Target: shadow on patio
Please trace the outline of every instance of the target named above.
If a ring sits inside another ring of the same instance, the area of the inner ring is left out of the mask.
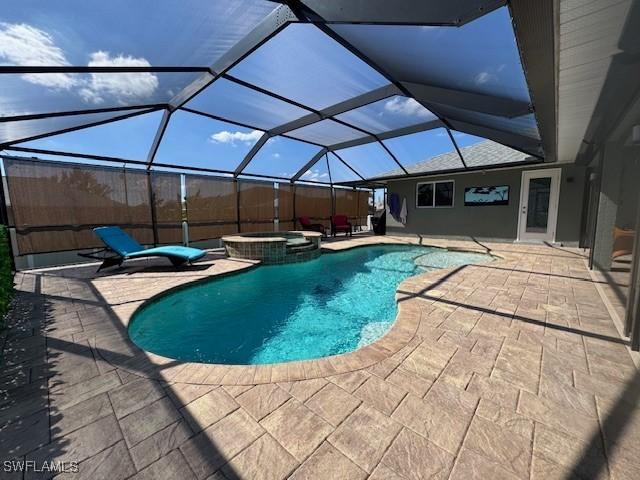
[[[6,336],[2,357],[4,365],[0,413],[3,459],[34,461],[39,469],[46,462],[79,462],[79,478],[99,477],[124,478],[146,468],[153,478],[162,475],[176,478],[205,477],[221,468],[244,445],[230,439],[227,445],[217,445],[215,434],[206,428],[225,417],[233,423],[234,400],[225,390],[211,386],[177,386],[128,373],[137,368],[142,374],[155,366],[143,360],[146,354],[105,351],[95,347],[95,337],[115,328],[126,345],[127,332],[88,279],[62,276],[58,271],[53,275],[43,273],[23,274],[23,288],[31,282],[31,292],[19,291]],[[183,405],[206,395],[212,396],[209,402],[202,402],[208,410],[194,411]],[[225,476],[235,478],[234,469],[226,465]],[[57,472],[38,473],[37,478],[49,478]],[[86,274],[90,266],[74,270]],[[163,367],[169,368],[181,362],[171,362]],[[117,368],[126,365],[127,371]],[[105,329],[105,321],[112,325]]]

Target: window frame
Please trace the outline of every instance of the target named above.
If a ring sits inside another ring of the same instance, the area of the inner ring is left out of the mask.
[[[455,179],[449,179],[447,180],[437,180],[421,182],[416,182],[415,197],[415,206],[417,209],[442,208],[453,208],[455,205]],[[453,187],[452,192],[452,201],[451,205],[436,205],[436,183],[452,183]],[[433,193],[432,198],[432,205],[418,205],[419,191],[420,185],[431,184]]]

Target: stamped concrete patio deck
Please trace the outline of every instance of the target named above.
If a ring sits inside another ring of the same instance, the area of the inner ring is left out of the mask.
[[[392,331],[371,347],[329,359],[256,368],[189,364],[144,353],[129,341],[125,329],[132,312],[147,299],[177,285],[250,267],[250,263],[210,254],[205,262],[177,273],[156,259],[133,264],[122,270],[95,275],[95,267],[86,266],[19,273],[16,279],[19,296],[3,339],[0,409],[0,459],[80,462],[78,472],[60,478],[281,479],[510,478],[640,478],[640,460],[636,451],[640,441],[640,377],[608,314],[579,251],[550,247],[421,239],[422,244],[488,251],[499,257],[494,263],[433,272],[408,279],[398,287],[399,315]],[[367,243],[407,241],[392,237],[355,236],[351,239],[327,243],[326,248],[339,249]],[[2,478],[47,478],[51,474],[1,473]]]

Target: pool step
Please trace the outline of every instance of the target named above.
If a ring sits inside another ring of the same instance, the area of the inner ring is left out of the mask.
[[[295,253],[304,252],[308,251],[313,250],[317,247],[310,242],[306,242],[306,244],[287,245],[286,250],[288,254],[291,253]]]
[[[288,239],[286,243],[287,247],[293,247],[310,245],[311,241],[303,237],[303,238]]]

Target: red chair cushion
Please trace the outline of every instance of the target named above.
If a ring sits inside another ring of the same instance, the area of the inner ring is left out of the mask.
[[[343,226],[348,226],[348,217],[345,215],[335,215],[331,218],[333,222],[336,227]]]

